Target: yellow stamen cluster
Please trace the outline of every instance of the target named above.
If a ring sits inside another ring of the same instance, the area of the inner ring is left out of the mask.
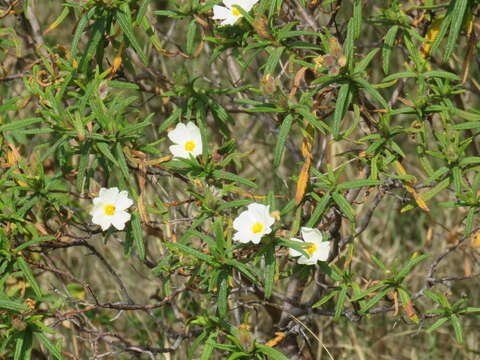
[[[190,140],[185,143],[185,150],[189,152],[192,152],[196,147],[196,146],[195,142]]]
[[[254,234],[257,234],[262,232],[263,230],[264,225],[259,222],[258,222],[254,224],[251,229]]]
[[[306,252],[310,255],[312,255],[315,251],[316,253],[317,247],[315,244],[311,243],[310,244],[306,250]]]
[[[108,204],[104,206],[104,211],[105,215],[109,215],[110,216],[114,215],[115,211],[115,206],[111,204]]]
[[[233,16],[238,17],[236,16],[240,16],[241,13],[240,12],[237,8],[234,7],[232,10],[232,12]]]

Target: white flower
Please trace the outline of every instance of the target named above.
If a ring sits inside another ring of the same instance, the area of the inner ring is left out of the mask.
[[[127,191],[121,191],[120,193],[117,187],[113,187],[108,189],[104,188],[100,188],[99,196],[93,199],[93,207],[89,214],[92,216],[92,222],[97,225],[100,225],[103,231],[107,230],[112,225],[119,230],[123,230],[125,227],[125,223],[129,221],[131,217],[129,213],[125,211],[128,208],[133,204],[133,200],[128,197]]]
[[[309,254],[309,258],[296,250],[289,248],[289,254],[295,257],[299,257],[297,261],[300,264],[311,265],[315,265],[319,261],[326,261],[328,258],[330,250],[330,242],[326,241],[322,241],[323,239],[322,233],[317,229],[310,228],[306,227],[302,227],[301,231],[302,235],[303,241],[299,239],[293,238],[291,240],[303,243],[305,246],[305,251]]]
[[[168,132],[168,137],[175,145],[170,146],[169,148],[174,157],[183,158],[190,158],[190,154],[195,157],[202,154],[202,143],[200,131],[198,127],[192,122],[188,122],[186,125],[182,123],[178,123],[175,129]]]
[[[247,206],[248,210],[242,212],[233,222],[233,228],[237,231],[234,235],[233,240],[243,243],[251,242],[255,244],[258,244],[263,236],[270,233],[272,231],[271,227],[276,220],[270,215],[269,207],[258,203],[253,203]]]
[[[214,15],[213,15],[212,19],[217,20],[223,20],[220,25],[233,25],[237,20],[243,16],[238,9],[235,8],[234,5],[240,7],[248,13],[252,8],[259,0],[224,0],[223,2],[226,7],[222,6],[215,5],[213,8]]]

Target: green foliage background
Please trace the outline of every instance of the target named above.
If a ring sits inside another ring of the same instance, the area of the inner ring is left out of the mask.
[[[211,19],[213,6],[220,1],[90,0],[86,1],[2,0],[0,10],[0,358],[13,359],[475,359],[480,353],[477,331],[479,306],[478,287],[480,234],[478,230],[480,171],[480,131],[478,39],[479,1],[262,0],[234,26],[220,27]],[[88,214],[92,199],[102,186],[125,188],[136,202],[126,231],[99,231]],[[269,204],[277,220],[274,229],[259,245],[232,243],[232,220],[253,201]],[[298,265],[287,253],[301,226],[318,227],[333,245],[329,261],[313,266]],[[180,122],[194,121],[202,132],[204,154],[193,160],[170,159],[167,132]]]

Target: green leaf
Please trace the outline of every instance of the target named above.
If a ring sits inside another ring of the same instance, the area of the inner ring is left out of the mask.
[[[289,114],[284,119],[280,128],[279,134],[277,140],[274,151],[274,160],[273,165],[276,169],[280,164],[281,158],[285,148],[285,144],[293,122],[294,118],[293,116]]]
[[[456,340],[458,344],[463,344],[464,340],[463,338],[462,329],[459,317],[455,314],[451,314],[450,317],[450,321],[453,327],[455,335]]]
[[[335,320],[339,320],[341,316],[347,296],[348,288],[347,286],[343,285],[340,290],[338,294],[338,298],[335,307],[335,313],[334,318]]]
[[[385,283],[381,282],[370,287],[365,290],[360,292],[353,297],[349,298],[351,302],[355,302],[364,298],[368,295],[384,287],[385,285]]]
[[[338,290],[334,290],[322,298],[313,305],[312,304],[312,308],[316,308],[321,306],[326,303],[335,296],[338,292]]]
[[[130,181],[131,176],[128,167],[126,159],[124,155],[122,147],[120,143],[116,143],[114,149],[119,167],[123,176],[126,181]]]
[[[11,311],[20,312],[24,312],[28,310],[27,306],[21,303],[16,302],[2,297],[0,297],[0,309],[3,309]]]
[[[142,260],[146,259],[145,258],[145,248],[143,240],[143,231],[141,225],[141,221],[138,212],[134,212],[132,215],[131,224],[131,232],[133,239],[133,241],[137,250],[139,258]]]
[[[353,10],[353,30],[354,38],[355,40],[359,38],[361,33],[362,13],[362,1],[360,0],[356,0],[354,1]]]
[[[215,235],[217,247],[216,248],[220,254],[223,254],[225,249],[225,241],[223,228],[224,220],[222,216],[218,216],[215,220],[213,227]]]
[[[354,210],[350,204],[346,199],[344,196],[337,192],[334,192],[331,194],[334,201],[338,206],[341,212],[353,223],[355,222],[355,215]]]
[[[476,215],[477,209],[472,207],[472,208],[469,209],[465,222],[464,237],[466,238],[470,237],[473,227],[473,223],[475,215]]]
[[[361,310],[362,313],[367,313],[369,309],[370,309],[375,305],[386,295],[392,290],[390,287],[387,287],[380,291],[367,301],[367,302],[363,307]]]
[[[385,36],[384,43],[382,48],[383,66],[383,70],[385,74],[389,74],[390,64],[390,60],[392,49],[393,49],[395,40],[399,27],[398,25],[395,25],[390,28]]]
[[[42,118],[28,118],[26,119],[13,121],[4,125],[0,126],[0,132],[3,131],[14,131],[18,129],[23,129],[28,126],[44,121]]]
[[[342,191],[361,187],[369,187],[381,185],[383,182],[378,180],[364,179],[358,179],[360,180],[347,181],[340,184],[336,187],[338,191]]]
[[[382,105],[384,109],[388,109],[389,107],[388,103],[385,100],[379,92],[370,84],[365,80],[360,78],[356,78],[354,81],[359,85],[368,93]]]
[[[214,331],[216,332],[211,333],[207,339],[206,343],[205,343],[203,351],[199,360],[208,360],[212,354],[214,349],[215,342],[214,339],[218,336],[218,332]]]
[[[116,17],[119,24],[124,34],[127,38],[130,44],[131,44],[142,61],[144,65],[148,66],[148,60],[140,44],[136,38],[133,30],[131,17],[130,15],[130,11],[128,3],[124,3],[121,7],[116,13]]]
[[[63,356],[60,352],[55,345],[53,345],[43,332],[37,331],[39,332],[35,332],[35,337],[47,348],[51,355],[52,355],[58,360],[64,360]]]
[[[20,245],[14,249],[14,252],[18,252],[34,244],[48,240],[52,240],[57,239],[53,236],[41,236],[39,237],[35,237],[35,238],[24,243]]]
[[[214,178],[221,179],[229,180],[231,181],[240,183],[254,188],[258,188],[258,186],[253,182],[249,180],[232,173],[222,170],[214,170],[212,174]]]
[[[455,81],[459,81],[461,80],[459,76],[450,72],[444,71],[434,70],[436,71],[429,71],[422,74],[423,76],[427,77],[442,78],[451,80]]]
[[[115,157],[112,153],[109,146],[104,142],[96,142],[96,144],[95,144],[98,150],[109,160],[116,166],[119,167],[119,165]]]
[[[257,276],[252,272],[252,268],[244,264],[239,261],[234,259],[230,259],[226,258],[225,260],[224,258],[224,263],[233,267],[241,273],[248,279],[252,282],[257,285],[261,285],[257,278]]]
[[[403,279],[410,273],[414,266],[423,261],[431,256],[431,254],[422,254],[424,255],[417,256],[413,256],[402,268],[395,276],[396,279],[401,280]]]
[[[428,334],[434,331],[440,327],[446,322],[449,320],[447,317],[443,317],[443,318],[438,319],[435,323],[426,330]]]
[[[338,93],[335,109],[333,117],[333,134],[334,140],[339,140],[340,136],[340,132],[342,121],[350,104],[351,94],[351,86],[349,82],[342,84]]]
[[[159,134],[166,130],[169,127],[173,125],[173,123],[180,119],[182,113],[182,109],[180,108],[176,108],[172,113],[166,120],[161,123],[157,130]]]
[[[322,271],[335,281],[339,282],[343,281],[343,279],[341,273],[335,265],[328,265],[328,264],[324,262],[320,262],[318,265]]]
[[[272,52],[265,65],[265,69],[264,71],[266,74],[270,74],[274,73],[276,67],[285,48],[281,46],[280,47],[276,47]]]
[[[268,299],[271,295],[273,290],[274,284],[274,280],[276,267],[275,248],[274,244],[269,244],[266,250],[265,255],[265,298]]]
[[[314,197],[317,202],[317,205],[314,210],[311,216],[306,225],[307,227],[311,227],[315,226],[315,225],[323,214],[325,210],[329,204],[330,203],[331,195],[330,193],[326,193],[322,198],[320,198],[314,193],[312,193],[312,197]]]
[[[392,74],[388,76],[383,79],[383,82],[390,82],[390,81],[399,79],[404,78],[416,78],[418,75],[416,73],[409,71],[405,72],[400,72]]]
[[[243,199],[239,200],[236,200],[232,201],[222,204],[217,208],[219,212],[223,212],[225,210],[230,208],[234,208],[246,206],[252,203],[253,201],[249,199]]]
[[[379,48],[375,48],[366,55],[355,67],[354,72],[357,73],[364,71],[365,71],[368,66],[378,52],[379,50]]]
[[[456,166],[452,168],[452,175],[453,183],[455,191],[457,194],[461,193],[462,188],[463,186],[463,182],[461,169],[457,166]]]
[[[78,52],[78,45],[82,35],[89,21],[91,11],[88,11],[90,12],[84,14],[80,19],[76,27],[74,35],[72,40],[71,47],[71,55],[73,59],[77,57],[76,56]]]
[[[206,262],[212,265],[216,264],[213,257],[209,255],[203,253],[186,245],[177,242],[175,243],[166,243],[165,245],[170,248],[175,248],[186,254],[198,259],[199,260]]]
[[[23,353],[24,336],[23,338],[23,336],[24,332],[20,332],[22,333],[19,333],[19,337],[17,339],[16,343],[14,356],[13,360],[23,360],[21,357]]]
[[[188,24],[186,43],[186,53],[190,55],[193,55],[195,42],[195,39],[197,31],[197,25],[195,20],[193,20]]]
[[[218,286],[217,301],[217,305],[218,313],[220,317],[224,317],[227,315],[228,307],[228,271],[223,270],[225,271],[221,271],[218,277]]]
[[[444,54],[443,55],[443,62],[446,62],[450,57],[458,41],[458,37],[466,14],[467,4],[468,6],[468,0],[455,0],[452,12],[450,17],[451,19],[450,29]]]
[[[270,359],[277,360],[289,360],[289,358],[279,351],[271,347],[264,345],[256,343],[255,345],[256,349],[262,353],[267,355]]]
[[[30,268],[27,263],[23,257],[18,257],[16,262],[25,277],[28,281],[31,286],[37,297],[42,297],[42,292],[30,269]]]
[[[106,27],[106,17],[101,17],[95,21],[92,27],[92,34],[90,37],[86,50],[82,52],[82,57],[80,61],[79,68],[81,71],[85,71],[90,61],[93,57],[101,43],[102,43],[104,39],[104,35]],[[85,20],[88,22],[88,18]],[[77,35],[78,29],[75,35]],[[81,36],[81,33],[78,34]]]

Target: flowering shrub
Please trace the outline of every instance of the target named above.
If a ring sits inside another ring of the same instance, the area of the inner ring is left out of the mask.
[[[0,239],[0,359],[287,359],[474,358],[480,351],[476,330],[480,310],[478,293],[480,183],[478,29],[479,2],[475,0],[427,1],[207,0],[95,0],[56,2],[41,0],[0,0]]]

